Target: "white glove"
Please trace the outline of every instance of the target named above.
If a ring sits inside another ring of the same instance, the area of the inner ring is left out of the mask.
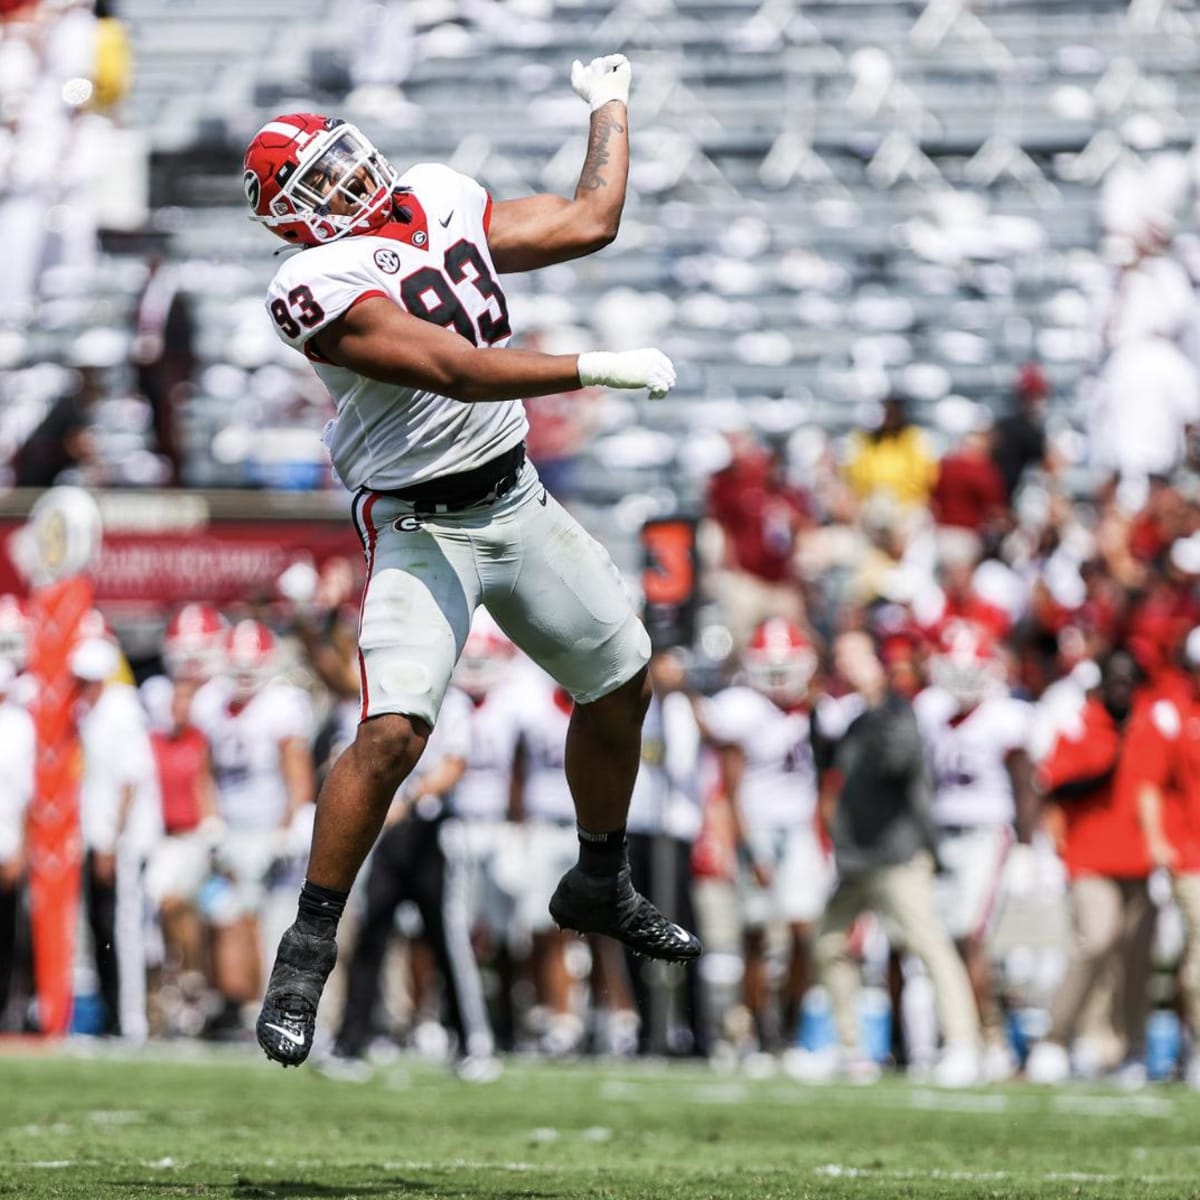
[[[651,399],[661,399],[676,383],[675,369],[670,359],[659,350],[648,348],[619,352],[586,352],[578,356],[577,368],[581,383],[585,386],[595,385],[626,389],[648,388]]]
[[[615,100],[627,105],[631,81],[631,67],[627,58],[619,53],[593,59],[586,67],[577,59],[572,64],[571,83],[574,90],[589,106],[592,113],[608,102]]]

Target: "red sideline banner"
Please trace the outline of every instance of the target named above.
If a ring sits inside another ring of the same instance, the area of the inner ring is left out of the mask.
[[[348,502],[316,504],[313,497],[295,497],[287,504],[251,493],[210,498],[200,493],[97,493],[104,520],[104,542],[94,574],[97,606],[119,606],[125,613],[144,607],[149,614],[190,601],[208,601],[218,605],[274,597],[277,577],[295,561],[308,561],[319,569],[328,559],[346,558],[356,573],[362,575],[362,550],[348,517]],[[16,563],[14,537],[24,524],[24,516],[0,514],[0,593],[27,591]],[[235,507],[246,511],[246,517],[230,515]],[[6,509],[15,507],[10,496]]]

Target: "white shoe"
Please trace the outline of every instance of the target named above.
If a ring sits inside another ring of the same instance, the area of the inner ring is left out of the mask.
[[[954,1089],[971,1087],[979,1083],[981,1078],[981,1061],[979,1051],[975,1045],[967,1043],[949,1043],[944,1049],[933,1069],[931,1081],[935,1086]]]
[[[1188,1063],[1185,1074],[1185,1084],[1191,1090],[1196,1091],[1200,1091],[1200,1054],[1193,1053]]]
[[[771,1054],[759,1050],[746,1055],[742,1060],[740,1065],[742,1073],[752,1079],[766,1079],[774,1077],[779,1065]]]
[[[455,1064],[455,1073],[459,1080],[473,1084],[487,1084],[495,1082],[500,1079],[503,1073],[502,1063],[495,1055],[477,1054],[465,1056]]]
[[[786,1076],[800,1083],[811,1084],[822,1084],[831,1082],[838,1073],[839,1056],[835,1048],[830,1047],[819,1051],[811,1051],[794,1046],[783,1053],[781,1060],[781,1069]]]
[[[882,1072],[879,1064],[873,1059],[861,1053],[842,1055],[839,1065],[839,1073],[846,1082],[856,1085],[870,1085],[879,1081]]]
[[[1014,1053],[1007,1044],[994,1043],[985,1048],[982,1065],[983,1080],[988,1083],[1004,1082],[1012,1079],[1016,1074],[1018,1065]]]
[[[1130,1092],[1140,1090],[1146,1086],[1148,1081],[1148,1073],[1144,1062],[1134,1059],[1130,1059],[1120,1065],[1108,1074],[1108,1081],[1121,1090]]]
[[[1070,1078],[1071,1070],[1069,1054],[1065,1048],[1053,1042],[1041,1041],[1034,1045],[1026,1062],[1025,1071],[1027,1081],[1034,1084],[1055,1086],[1064,1083]]]

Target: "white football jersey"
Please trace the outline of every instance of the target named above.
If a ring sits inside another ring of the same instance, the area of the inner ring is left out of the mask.
[[[122,683],[109,683],[93,706],[81,719],[79,729],[84,759],[80,790],[80,823],[84,842],[89,848],[106,853],[114,851],[119,838],[142,853],[148,853],[162,833],[162,814],[157,765],[149,735],[149,725],[135,688]],[[126,792],[131,796],[128,810],[123,813]]]
[[[947,691],[932,686],[919,693],[913,704],[930,764],[935,790],[932,811],[935,822],[942,826],[968,827],[1011,824],[1015,819],[1014,796],[1006,760],[1013,751],[1028,749],[1033,725],[1033,705],[1004,694],[987,698],[960,720],[956,720],[957,704]]]
[[[466,820],[501,821],[507,817],[513,760],[519,731],[517,708],[520,692],[501,684],[477,703],[455,687],[448,691],[439,716],[438,729],[448,723],[460,724],[466,731],[466,772],[454,789],[452,807],[455,815]]]
[[[698,836],[703,822],[702,746],[701,733],[689,698],[681,692],[673,692],[663,697],[653,696],[643,725],[641,761],[632,794],[627,824],[629,833],[649,835],[661,833],[688,841]]]
[[[565,744],[572,706],[570,698],[550,677],[530,670],[512,683],[513,707],[519,719],[519,736],[524,745],[524,812],[528,819],[562,823],[575,822],[575,810],[565,776]]]
[[[287,344],[306,353],[333,400],[337,414],[323,434],[336,472],[347,488],[396,489],[480,466],[521,442],[528,426],[521,401],[467,403],[417,388],[379,382],[323,360],[310,339],[360,301],[372,297],[388,298],[414,316],[454,330],[477,346],[504,347],[511,337],[507,306],[486,241],[492,201],[477,182],[440,164],[419,164],[401,178],[410,222],[393,221],[372,235],[348,237],[302,251],[283,261],[267,293],[267,308],[278,333]]]
[[[735,686],[718,693],[705,705],[704,716],[714,739],[720,744],[741,746],[747,760],[739,798],[742,820],[750,830],[810,827],[815,817],[817,794],[816,772],[810,741],[810,718],[804,711],[785,712],[767,697],[749,687]]]
[[[279,682],[266,685],[241,708],[231,703],[232,683],[222,678],[205,686],[193,706],[193,719],[209,739],[221,817],[232,830],[268,831],[279,827],[287,811],[288,794],[281,766],[280,748],[285,739],[298,738],[309,744],[314,734],[314,719],[309,695],[297,686]]]
[[[15,855],[23,840],[24,816],[34,793],[36,758],[36,735],[33,719],[24,707],[9,700],[0,700],[0,863]]]

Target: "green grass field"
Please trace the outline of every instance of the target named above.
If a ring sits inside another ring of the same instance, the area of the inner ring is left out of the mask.
[[[381,1070],[367,1083],[334,1082],[310,1069],[286,1073],[249,1054],[172,1058],[158,1051],[131,1058],[64,1051],[43,1055],[0,1053],[0,1196],[106,1198],[120,1197],[313,1198],[370,1197],[635,1200],[825,1197],[1083,1197],[1200,1198],[1200,1099],[1174,1086],[1131,1095],[1079,1089],[1050,1093],[1019,1086],[953,1095],[894,1081],[870,1088],[802,1088],[783,1079],[752,1081],[693,1068],[510,1063],[502,1081],[481,1087],[462,1084],[438,1069],[404,1062]]]

